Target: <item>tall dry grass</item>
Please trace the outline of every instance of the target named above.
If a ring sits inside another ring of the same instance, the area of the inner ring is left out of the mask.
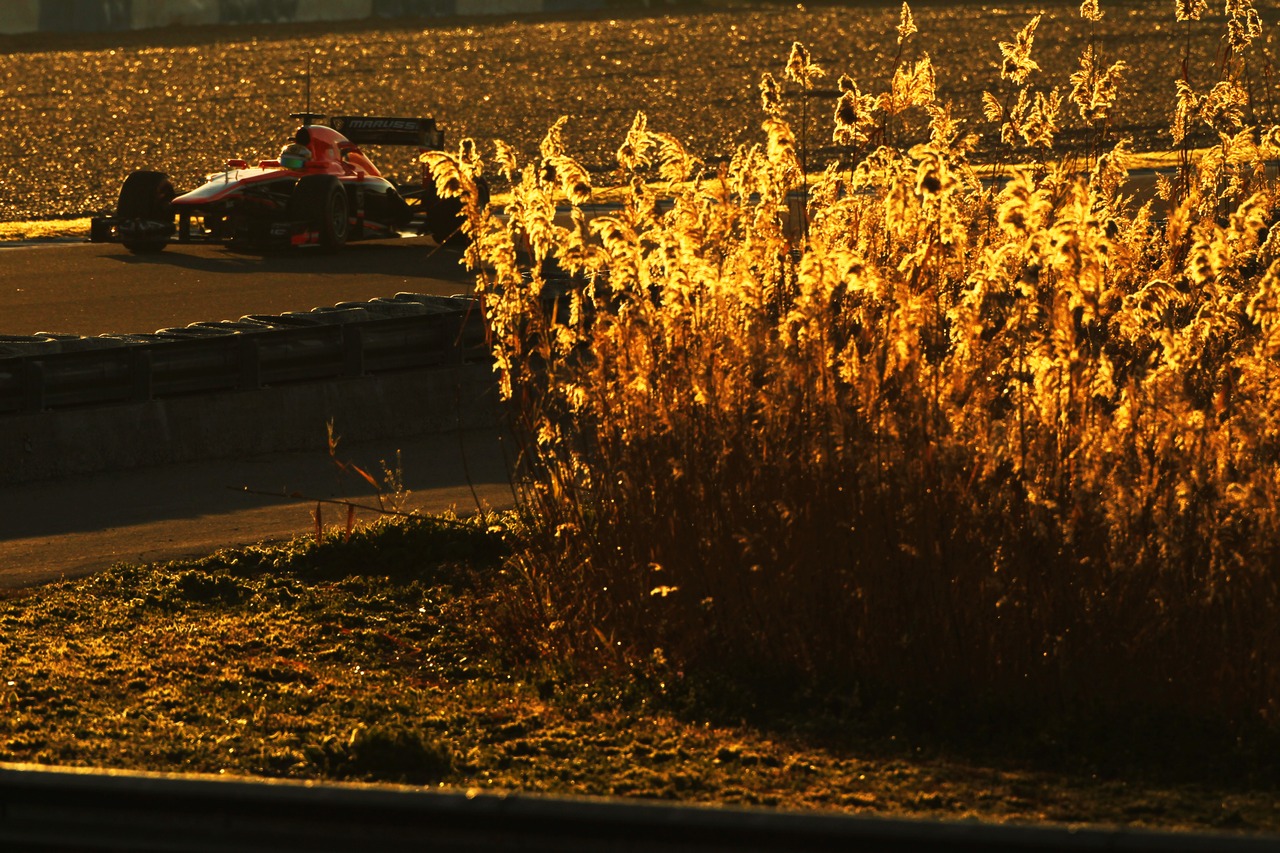
[[[504,220],[470,205],[470,253],[491,324],[498,369],[527,441],[522,502],[530,525],[517,560],[524,582],[512,628],[540,652],[664,673],[711,673],[753,686],[820,687],[881,699],[1098,713],[1145,707],[1246,726],[1275,724],[1280,692],[1280,231],[1264,162],[1278,129],[1258,122],[1249,68],[1261,25],[1249,0],[1225,3],[1224,61],[1200,89],[1180,79],[1175,143],[1207,135],[1217,142],[1162,182],[1157,200],[1140,206],[1126,196],[1128,147],[1110,131],[1125,68],[1088,47],[1064,88],[1041,83],[1033,54],[1037,18],[1000,44],[1003,90],[984,95],[987,128],[962,128],[936,95],[930,58],[913,51],[914,19],[903,4],[898,57],[881,82],[838,76],[835,102],[812,96],[826,72],[797,43],[780,76],[761,81],[762,140],[713,170],[639,115],[618,151],[622,209],[587,219],[594,187],[553,126],[535,161],[521,166],[506,146],[484,165],[473,146],[432,163],[442,190],[474,198],[473,176],[486,164],[512,183]],[[1008,171],[971,161],[977,130],[1000,136]],[[820,172],[802,161],[819,131],[845,153]],[[1087,149],[1057,152],[1061,127],[1087,128]],[[1169,15],[1198,20],[1205,4],[1178,0]],[[571,204],[571,225],[553,221],[557,201]],[[1089,0],[1080,9],[1087,26],[1105,12]]]

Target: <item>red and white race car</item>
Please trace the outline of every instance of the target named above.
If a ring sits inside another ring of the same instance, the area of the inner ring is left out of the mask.
[[[139,170],[128,176],[120,192],[115,216],[92,219],[90,240],[94,242],[118,241],[134,253],[160,252],[171,242],[224,242],[256,248],[314,246],[335,249],[350,241],[398,235],[407,231],[430,235],[440,244],[459,236],[461,202],[457,199],[440,199],[424,164],[420,186],[397,187],[383,176],[359,145],[364,144],[416,146],[420,153],[443,148],[443,135],[433,119],[344,116],[328,118],[310,112],[292,115],[304,122],[276,160],[264,160],[253,166],[243,159],[228,159],[225,171],[209,175],[202,186],[179,196],[165,173]],[[487,188],[480,184],[481,203],[488,203]]]

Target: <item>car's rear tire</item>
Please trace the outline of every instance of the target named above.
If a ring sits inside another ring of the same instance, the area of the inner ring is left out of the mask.
[[[174,214],[171,203],[176,194],[166,174],[150,171],[136,171],[128,176],[121,189],[118,200],[116,217],[118,230],[121,225],[132,226],[137,236],[121,236],[121,243],[131,252],[140,254],[160,252],[166,247],[173,232]],[[138,223],[145,223],[152,227],[138,228]]]
[[[318,231],[321,246],[335,250],[344,245],[347,240],[349,229],[349,208],[346,193],[337,177],[330,175],[308,175],[300,178],[288,202],[287,213],[290,219],[306,222]]]

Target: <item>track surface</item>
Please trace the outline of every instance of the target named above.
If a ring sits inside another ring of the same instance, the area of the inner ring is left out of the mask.
[[[0,246],[0,335],[29,335],[39,331],[84,335],[145,333],[195,322],[234,319],[251,314],[274,314],[410,292],[447,295],[471,291],[471,280],[456,250],[436,248],[429,238],[403,238],[354,244],[335,254],[302,251],[269,255],[239,254],[219,246],[173,246],[158,255],[136,256],[115,244],[61,244],[11,248]]]

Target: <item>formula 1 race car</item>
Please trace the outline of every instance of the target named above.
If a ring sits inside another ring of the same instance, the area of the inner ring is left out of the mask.
[[[179,196],[164,172],[136,171],[127,177],[120,192],[115,216],[91,220],[91,242],[118,241],[133,253],[161,252],[169,242],[222,242],[254,248],[313,246],[336,249],[349,241],[398,235],[407,231],[430,235],[440,244],[458,237],[462,203],[456,198],[441,199],[424,164],[420,186],[396,187],[379,172],[359,145],[380,144],[416,146],[421,152],[443,148],[443,134],[432,119],[346,116],[327,118],[310,112],[292,115],[304,122],[277,159],[260,161],[255,167],[242,159],[227,160],[226,171],[209,175],[202,186]],[[488,188],[479,182],[482,205],[488,202]]]

